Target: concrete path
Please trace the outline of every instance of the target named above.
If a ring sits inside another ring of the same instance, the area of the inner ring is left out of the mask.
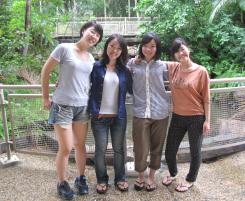
[[[165,165],[158,171],[156,179],[158,186],[157,190],[149,193],[145,191],[137,192],[133,189],[133,185],[135,178],[129,178],[130,188],[128,193],[122,193],[116,190],[112,184],[106,195],[98,195],[95,190],[95,186],[96,182],[94,170],[93,166],[87,166],[86,174],[88,178],[90,188],[90,192],[88,196],[77,196],[75,201],[161,201],[245,201],[245,151],[228,156],[211,163],[203,163],[201,167],[197,182],[195,184],[187,193],[179,193],[174,190],[176,183],[175,183],[168,187],[161,185],[161,180],[162,176],[167,174],[166,167]],[[23,154],[17,154],[17,155],[21,161],[18,165],[6,168],[0,168],[0,201],[51,201],[62,200],[57,196],[56,189],[56,176],[54,158],[52,157]],[[74,178],[76,174],[76,169],[74,163],[70,162],[68,176],[69,174],[69,182],[73,185]],[[179,165],[180,176],[184,176],[188,169],[189,165],[188,163]],[[113,181],[113,171],[111,166],[107,169],[109,169],[110,180]]]

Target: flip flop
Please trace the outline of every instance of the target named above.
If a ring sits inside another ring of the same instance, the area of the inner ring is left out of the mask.
[[[143,190],[145,186],[145,182],[143,181],[140,182],[139,180],[136,180],[134,185],[134,189],[137,191],[139,191]]]
[[[126,181],[119,181],[121,182],[117,182],[115,185],[116,189],[117,189],[122,192],[124,192],[128,191],[128,182]],[[126,186],[125,188],[125,184],[127,184]]]
[[[97,193],[101,194],[105,194],[107,192],[108,188],[108,184],[104,183],[99,183],[96,185],[96,189]]]
[[[150,184],[146,184],[145,188],[146,190],[146,191],[150,192],[156,190],[157,188],[157,187],[156,183],[152,183]]]
[[[185,183],[181,182],[183,183],[178,184],[176,188],[174,189],[178,192],[185,192],[189,190],[194,184],[189,182],[183,182]]]
[[[165,186],[169,186],[172,182],[176,180],[177,176],[177,175],[173,177],[169,176],[165,176],[162,181],[162,184]]]

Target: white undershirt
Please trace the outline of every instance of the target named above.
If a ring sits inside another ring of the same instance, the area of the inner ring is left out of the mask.
[[[119,79],[116,73],[117,72],[107,70],[104,78],[103,87],[102,98],[100,110],[99,114],[117,114],[118,112],[118,103],[119,85]]]
[[[151,104],[150,97],[150,89],[149,76],[150,64],[147,64],[146,69],[146,76],[145,74],[146,78],[146,107],[145,114],[145,118],[151,118],[151,112],[150,108]]]

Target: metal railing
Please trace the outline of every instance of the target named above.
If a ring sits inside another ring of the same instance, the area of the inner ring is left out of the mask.
[[[2,121],[3,119],[4,130],[6,129],[5,140],[8,140],[8,131],[11,131],[11,139],[14,145],[14,149],[18,152],[24,152],[42,154],[56,154],[58,146],[55,134],[52,126],[48,125],[47,121],[48,115],[48,111],[42,109],[41,90],[41,85],[0,85],[0,89],[4,90],[6,95],[8,104],[1,104],[3,113],[7,111],[8,116],[6,119],[3,115]],[[238,149],[231,148],[230,152],[244,148],[245,142],[245,77],[242,78],[218,79],[211,80],[211,84],[237,83],[237,86],[233,87],[224,87],[211,89],[211,128],[209,136],[204,139],[203,145],[203,149],[210,150],[216,149],[211,154],[207,154],[207,157],[222,153],[229,153],[229,146],[238,145]],[[132,151],[133,144],[131,135],[132,129],[132,105],[128,104],[127,107],[128,116],[127,133],[127,152]],[[88,153],[93,154],[94,148],[94,143],[91,131],[90,129],[89,131],[86,145]],[[185,150],[189,148],[187,137],[181,144],[181,150]],[[37,94],[25,94],[28,89],[31,93],[33,89]],[[11,126],[9,129],[5,128],[9,122]],[[2,93],[2,103],[6,102]],[[219,147],[223,147],[227,150],[220,150]],[[25,90],[25,93],[20,93],[20,90]],[[51,88],[55,88],[52,84]]]
[[[150,21],[150,18],[146,18],[128,17],[107,17],[105,18],[101,17],[100,18],[96,18],[92,19],[95,20],[102,25],[104,31],[104,35],[110,35],[114,33],[119,33],[125,36],[133,35],[134,36],[138,34],[139,34],[140,28],[140,24]],[[55,37],[64,36],[77,37],[79,36],[79,32],[81,27],[87,20],[80,20],[74,19],[73,21],[69,21],[65,23],[57,21],[56,24],[56,28]]]

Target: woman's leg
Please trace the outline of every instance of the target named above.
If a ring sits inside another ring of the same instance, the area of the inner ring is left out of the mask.
[[[56,166],[57,174],[59,182],[61,182],[65,180],[66,178],[66,172],[68,164],[69,155],[72,149],[73,145],[73,144],[72,125],[62,126],[58,125],[54,125],[55,131],[57,136],[59,147],[58,152],[56,158]]]
[[[113,159],[114,164],[115,176],[114,182],[115,184],[120,181],[125,181],[125,154],[124,154],[126,150],[124,150],[125,141],[126,123],[126,119],[112,118],[112,121],[110,127],[111,137],[113,150],[114,152],[114,161]]]
[[[203,138],[203,130],[204,116],[194,116],[193,118],[192,116],[192,121],[189,127],[188,128],[188,136],[190,147],[191,160],[189,172],[186,178],[187,181],[189,182],[193,182],[196,180],[198,172],[200,167],[201,161],[201,149]]]
[[[107,172],[105,156],[106,151],[108,142],[109,123],[110,119],[108,118],[101,118],[93,117],[91,120],[91,126],[93,133],[95,141],[95,166],[97,181],[97,183],[103,183],[108,184],[109,176],[108,178]]]
[[[162,154],[163,145],[165,140],[168,123],[168,116],[167,118],[159,120],[151,120],[152,124],[151,122],[150,146],[150,162],[149,166],[150,170],[148,177],[148,183],[150,184],[155,183],[155,178],[154,178],[156,170],[160,168],[160,166]]]
[[[165,157],[171,177],[175,177],[177,175],[178,169],[177,171],[176,156],[177,152],[181,142],[187,130],[186,127],[185,117],[179,115],[173,114],[168,132],[166,148],[165,153]]]
[[[143,173],[146,169],[148,164],[147,163],[147,158],[149,153],[150,145],[150,121],[147,119],[134,117],[133,120],[133,132],[132,130],[134,148],[135,162],[135,170],[138,172]]]
[[[75,156],[77,169],[77,176],[79,176],[84,175],[86,162],[86,151],[85,142],[87,134],[88,128],[88,123],[77,121],[72,124],[72,126],[74,138]]]

